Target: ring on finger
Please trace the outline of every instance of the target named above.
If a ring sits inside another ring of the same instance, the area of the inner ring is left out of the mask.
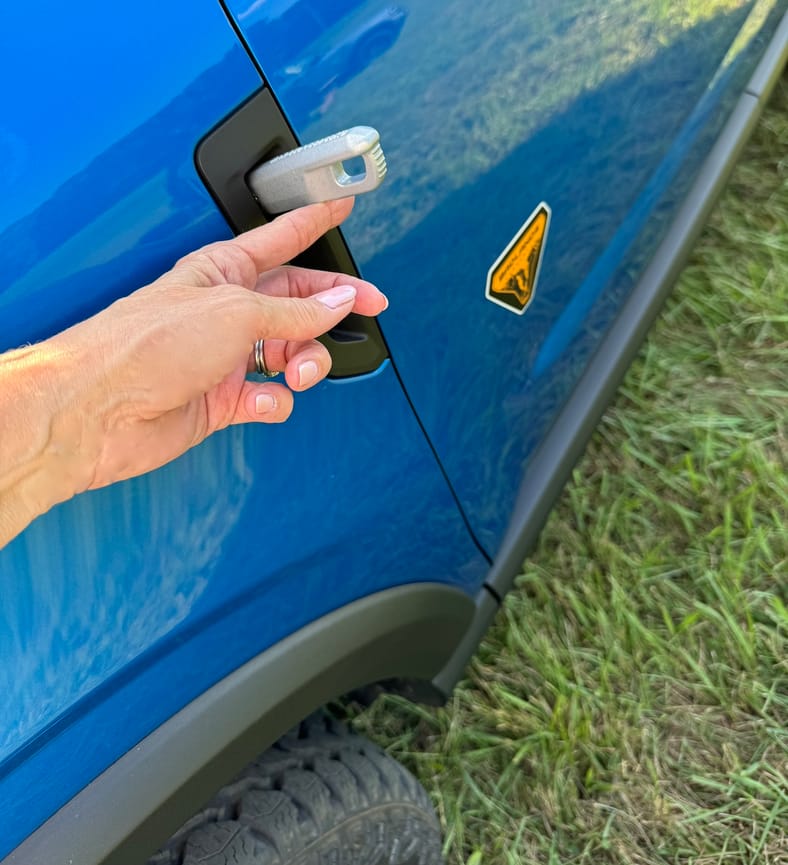
[[[278,375],[279,371],[273,370],[269,370],[265,363],[264,348],[264,339],[258,339],[254,345],[254,353],[255,369],[256,373],[265,377],[266,378],[272,378]]]

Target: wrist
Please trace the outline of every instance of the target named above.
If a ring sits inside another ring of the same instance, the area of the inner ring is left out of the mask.
[[[80,450],[80,412],[66,412],[71,381],[69,359],[53,341],[45,342],[0,355],[0,496],[0,546],[22,531],[29,522],[86,487],[85,469]]]

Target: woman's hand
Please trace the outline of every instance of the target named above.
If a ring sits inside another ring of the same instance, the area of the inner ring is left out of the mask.
[[[147,472],[177,457],[215,431],[239,422],[284,422],[293,410],[293,391],[304,390],[323,379],[331,367],[327,350],[314,340],[352,312],[373,316],[385,310],[388,301],[372,284],[344,275],[282,266],[349,214],[353,201],[345,200],[302,208],[232,240],[213,244],[183,258],[165,275],[85,321],[40,344],[0,357],[0,413],[7,408],[6,423],[0,422],[0,452],[18,454],[8,465],[0,465],[0,512],[9,502],[29,514],[26,521],[74,494]],[[285,383],[246,381],[247,372],[254,369],[253,348],[256,340],[265,339],[265,366],[284,372]],[[0,514],[0,547],[8,538],[7,520]],[[4,399],[10,390],[21,395],[25,416],[20,417],[20,401]],[[26,456],[8,439],[21,436]],[[8,424],[11,413],[19,422]]]

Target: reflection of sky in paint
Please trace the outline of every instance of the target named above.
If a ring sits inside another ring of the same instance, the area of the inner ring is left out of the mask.
[[[0,761],[65,708],[97,686],[184,621],[201,598],[222,555],[227,537],[235,528],[252,487],[252,475],[232,436],[219,437],[210,450],[200,447],[179,464],[112,489],[80,496],[66,507],[29,527],[0,557],[0,659]],[[185,521],[181,508],[173,505],[173,481],[182,473],[200,481],[188,484],[189,518]],[[123,541],[145,537],[144,545],[130,546]]]
[[[0,225],[6,224],[10,212],[17,218],[35,208],[64,178],[81,170],[94,155],[101,152],[175,97],[205,66],[218,62],[227,50],[227,41],[216,38],[217,28],[227,28],[217,4],[194,4],[216,8],[190,12],[203,20],[203,26],[189,26],[189,39],[180,38],[182,10],[179,5],[148,0],[111,4],[97,0],[85,0],[76,16],[69,3],[48,3],[44,12],[33,3],[3,3],[3,24],[0,35],[0,69],[3,73],[3,113],[0,122],[0,158],[10,154],[18,169],[14,173],[5,168],[3,193],[0,197]],[[157,26],[141,28],[139,22],[155,18]],[[128,57],[139,57],[142,61],[129,68]],[[47,15],[46,27],[38,27],[38,17]],[[26,55],[20,63],[20,50]]]
[[[147,281],[191,247],[227,234],[227,228],[194,170],[193,147],[207,129],[260,85],[258,76],[216,3],[159,5],[145,0],[114,9],[108,24],[106,4],[51,5],[45,27],[36,31],[37,8],[19,3],[6,10],[0,48],[0,75],[21,85],[4,93],[4,114],[0,124],[0,155],[11,154],[0,175],[0,271],[0,349],[40,338]],[[4,756],[186,619],[203,595],[251,483],[242,452],[216,442],[214,458],[199,449],[178,464],[140,480],[82,496],[43,517],[0,553],[0,694],[0,756]],[[186,488],[184,476],[189,482],[189,518],[167,505]],[[188,7],[190,39],[176,38]],[[19,35],[39,33],[35,54]]]
[[[78,62],[70,63],[71,43],[65,41],[51,46],[51,63],[64,66],[61,75],[40,81],[40,57],[18,52],[0,55],[0,73],[10,80],[13,69],[26,84],[27,110],[0,120],[14,131],[0,130],[0,148],[13,153],[0,206],[0,350],[44,338],[156,277],[187,250],[227,235],[228,229],[195,171],[193,149],[204,133],[259,86],[261,81],[217,3],[189,5],[190,26],[198,36],[189,40],[188,61],[181,64],[184,40],[179,40],[164,54],[179,21],[175,4],[168,4],[163,16],[154,16],[152,0],[134,6],[140,16],[116,22],[125,26],[122,38],[112,42],[113,63],[103,67],[109,47],[103,41],[92,62],[85,48]],[[48,21],[42,44],[53,41],[49,31],[64,22]],[[66,15],[71,23],[91,14],[88,9]],[[21,27],[22,7],[14,7],[14,22]],[[97,27],[92,18],[86,26],[89,40]],[[38,191],[45,199],[34,207]],[[52,91],[56,84],[70,95]]]
[[[288,9],[301,0],[257,0],[241,10],[238,14],[239,20],[244,20],[259,14],[270,19],[277,17],[284,13]]]
[[[175,211],[175,206],[168,188],[168,181],[165,171],[148,180],[143,180],[140,185],[101,214],[99,219],[88,223],[31,268],[13,286],[13,293],[28,297],[54,281],[72,276],[83,270],[109,263],[124,251],[135,246],[147,234],[168,219]]]

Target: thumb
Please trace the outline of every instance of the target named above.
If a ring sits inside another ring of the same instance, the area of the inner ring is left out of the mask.
[[[290,340],[309,340],[321,335],[333,327],[352,311],[356,296],[356,288],[350,285],[339,285],[305,298],[285,298],[254,294],[259,301],[260,315],[258,327],[258,338],[276,338]]]

